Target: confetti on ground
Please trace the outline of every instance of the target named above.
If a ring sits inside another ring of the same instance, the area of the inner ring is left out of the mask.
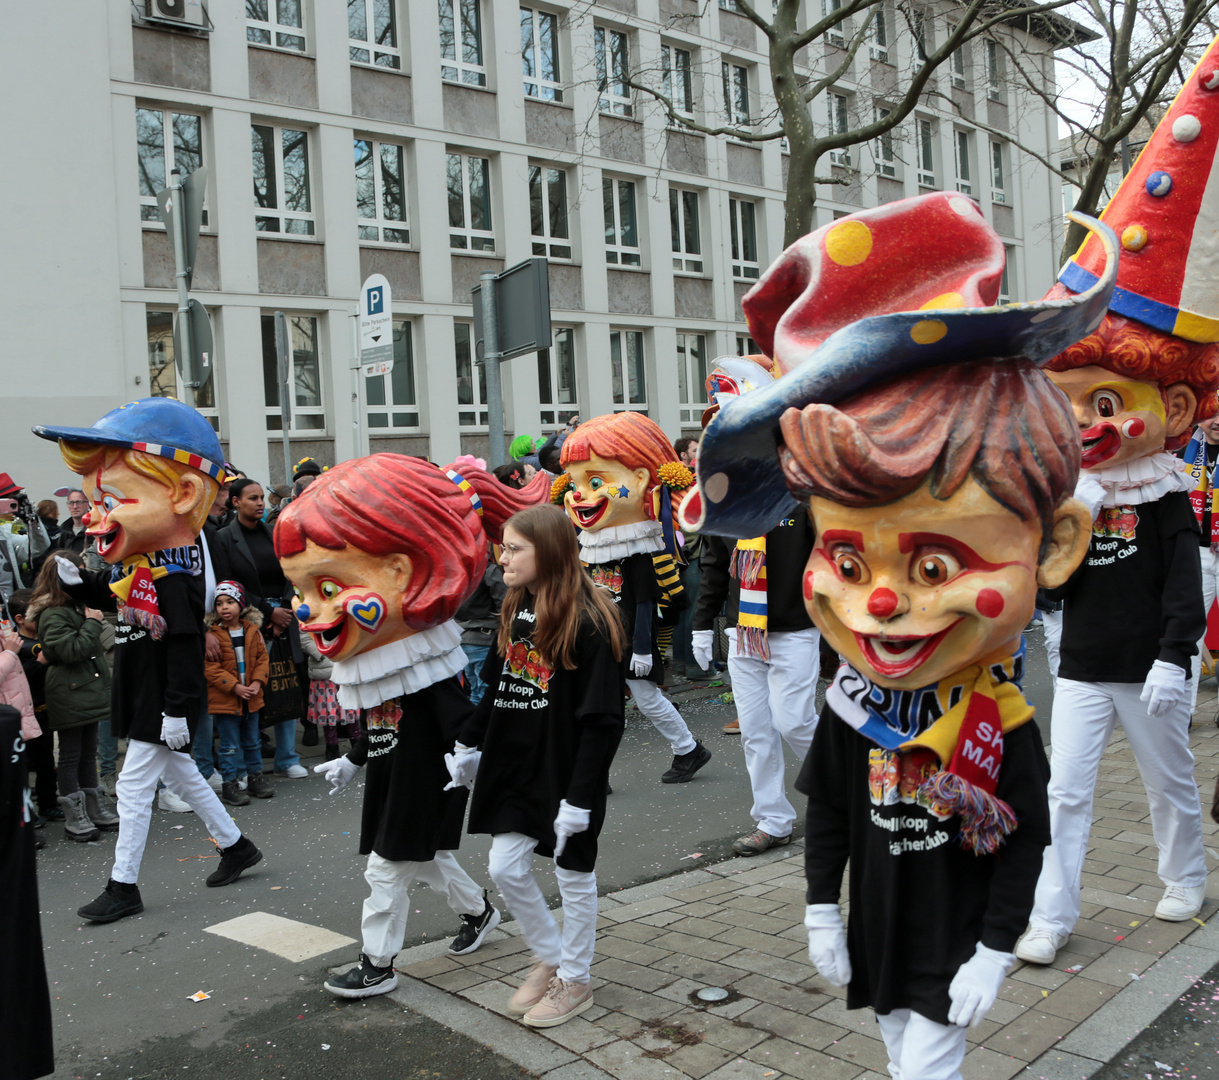
[[[195,855],[179,858],[175,861],[187,861],[191,859],[205,859],[220,858],[220,854],[214,854],[212,855]]]
[[[282,889],[284,887],[276,885],[278,886],[274,886],[270,887],[271,891],[274,891]]]
[[[1077,973],[1083,969],[1083,964],[1076,964],[1064,970],[1068,973]]]
[[[681,857],[678,861],[684,861],[690,859],[696,859],[702,857],[705,853],[698,852],[685,856]]]
[[[198,1002],[209,999],[211,994],[208,992],[199,991],[194,994],[188,996],[188,1000]]]
[[[325,1050],[329,1050],[331,1048],[329,1044],[321,1044],[321,1049]]]
[[[172,826],[172,829],[176,830],[180,830],[184,829],[184,825],[174,825],[176,826]]]

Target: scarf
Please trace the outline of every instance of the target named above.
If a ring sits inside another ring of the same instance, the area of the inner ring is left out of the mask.
[[[156,582],[170,575],[184,573],[195,577],[202,572],[200,550],[193,545],[188,547],[166,549],[149,554],[140,554],[128,557],[112,570],[110,589],[118,602],[118,622],[144,629],[157,641],[166,634],[167,624],[159,609]]]
[[[766,661],[771,659],[767,635],[767,603],[766,536],[739,540],[731,556],[730,572],[740,583],[737,629],[737,647],[742,654]]]
[[[1212,548],[1219,543],[1219,491],[1214,484],[1215,465],[1207,466],[1207,440],[1200,434],[1196,433],[1186,448],[1184,455],[1188,474],[1196,480],[1196,485],[1189,496],[1196,519],[1202,527],[1205,512],[1209,509],[1211,516],[1209,537],[1204,538]]]
[[[826,696],[826,704],[855,730],[882,749],[898,752],[931,752],[941,766],[919,786],[918,799],[934,805],[936,812],[961,816],[959,838],[963,848],[979,855],[993,854],[1018,824],[1014,810],[995,795],[1002,763],[1004,735],[1030,721],[1034,711],[1021,690],[1026,646],[1023,641],[1015,654],[995,653],[935,684],[912,690],[893,690],[876,684],[844,662]]]

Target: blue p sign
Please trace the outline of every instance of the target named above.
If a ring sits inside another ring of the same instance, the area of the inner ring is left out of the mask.
[[[369,315],[378,314],[383,311],[384,303],[384,295],[382,287],[372,287],[367,290],[367,312]]]

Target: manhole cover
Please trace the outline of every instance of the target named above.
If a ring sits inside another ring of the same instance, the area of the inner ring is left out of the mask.
[[[726,989],[718,987],[709,987],[698,990],[696,995],[699,1000],[710,1002],[717,1002],[722,1001],[728,998],[729,993]]]

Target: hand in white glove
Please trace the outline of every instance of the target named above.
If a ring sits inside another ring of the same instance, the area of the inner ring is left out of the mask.
[[[186,746],[190,740],[190,736],[188,724],[186,718],[173,717],[163,714],[163,720],[161,732],[161,738],[171,750],[178,750]]]
[[[314,766],[314,772],[322,776],[332,784],[330,795],[336,795],[345,790],[360,768],[345,755],[336,759]]]
[[[1083,503],[1087,508],[1090,515],[1094,520],[1100,508],[1105,492],[1104,488],[1098,479],[1085,473],[1081,473],[1074,491],[1073,497]]]
[[[590,824],[590,810],[573,807],[565,800],[560,800],[559,811],[554,823],[554,828],[556,839],[554,850],[554,855],[556,859],[561,855],[570,836],[587,831]]]
[[[633,676],[637,678],[641,678],[647,676],[652,669],[652,656],[643,654],[632,654],[630,661],[630,670]]]
[[[805,925],[809,933],[809,958],[821,976],[832,985],[839,987],[848,986],[852,973],[847,947],[847,941],[839,904],[815,904],[806,906]]]
[[[444,760],[452,780],[443,789],[444,791],[453,790],[463,785],[472,791],[481,758],[481,751],[456,742],[453,754],[444,754]]]
[[[949,1022],[963,1027],[977,1025],[993,1006],[1004,979],[1015,963],[1016,955],[990,949],[979,942],[973,957],[960,966],[949,987],[949,995],[952,1003],[948,1015]]]
[[[714,630],[694,630],[692,634],[692,649],[694,660],[699,668],[705,670],[711,667],[714,641]]]
[[[1141,701],[1147,703],[1148,713],[1152,717],[1160,716],[1173,706],[1184,700],[1186,695],[1186,674],[1184,669],[1170,662],[1156,660],[1149,672],[1143,686],[1140,696]]]
[[[80,571],[71,561],[61,556],[55,555],[59,579],[65,584],[70,585],[80,585],[82,582]]]

